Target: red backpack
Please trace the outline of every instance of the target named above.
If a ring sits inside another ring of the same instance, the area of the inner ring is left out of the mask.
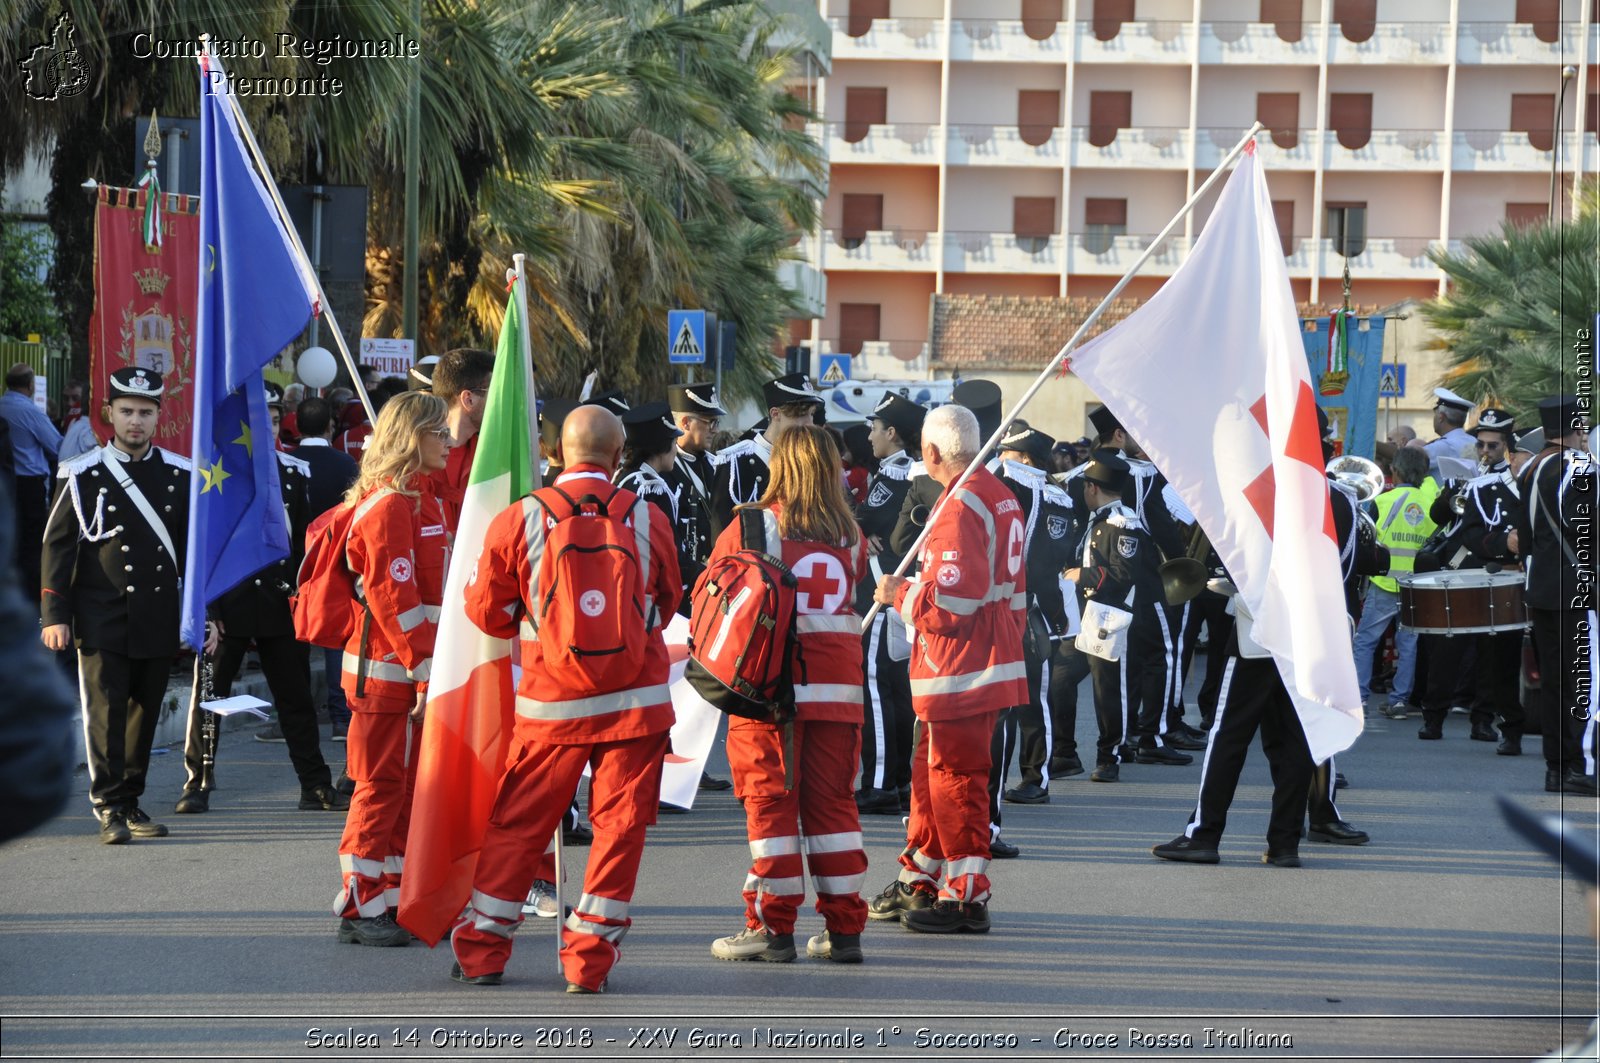
[[[647,600],[649,561],[649,505],[628,491],[616,490],[604,501],[592,493],[575,500],[554,485],[532,495],[555,525],[547,530],[539,577],[540,597],[534,623],[549,677],[565,687],[604,693],[624,688],[637,681],[645,666],[648,635],[655,622],[654,605]]]
[[[306,532],[306,552],[298,573],[298,586],[290,601],[296,640],[329,649],[343,649],[355,632],[354,604],[361,605],[364,629],[370,622],[370,611],[356,587],[357,576],[348,565],[346,551],[357,507],[341,503],[330,509],[311,523]]]
[[[730,715],[783,724],[793,718],[796,667],[803,671],[797,627],[796,576],[780,558],[767,551],[762,512],[756,509],[740,509],[742,549],[713,560],[694,587],[689,658],[684,677],[709,704]]]

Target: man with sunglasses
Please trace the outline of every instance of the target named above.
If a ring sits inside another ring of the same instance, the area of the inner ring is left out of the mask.
[[[678,532],[684,555],[701,567],[709,556],[718,529],[714,526],[709,496],[715,478],[710,443],[727,411],[721,407],[713,382],[668,386],[668,403],[672,419],[681,433],[676,443],[674,465],[662,475],[677,493]]]
[[[489,351],[473,348],[457,348],[442,354],[432,368],[431,391],[446,402],[451,445],[445,469],[430,478],[444,514],[446,527],[453,537],[457,526],[484,415],[494,366],[494,357]]]

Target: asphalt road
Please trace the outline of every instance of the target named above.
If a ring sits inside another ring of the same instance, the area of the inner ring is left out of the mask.
[[[447,950],[350,948],[334,942],[339,816],[296,811],[297,788],[283,747],[226,734],[210,814],[171,816],[183,775],[179,750],[156,757],[145,807],[173,828],[170,838],[103,847],[84,797],[46,827],[0,850],[0,1058],[659,1059],[1530,1059],[1578,1035],[1597,1012],[1597,953],[1577,891],[1499,819],[1493,795],[1504,792],[1595,829],[1596,802],[1544,793],[1536,738],[1523,758],[1495,757],[1492,745],[1468,741],[1466,717],[1450,716],[1444,742],[1418,743],[1416,721],[1375,720],[1339,767],[1352,779],[1340,809],[1375,840],[1363,849],[1303,843],[1301,870],[1262,866],[1269,779],[1258,748],[1246,769],[1217,867],[1158,862],[1148,848],[1179,833],[1194,799],[1200,767],[1125,766],[1120,784],[1057,781],[1049,806],[1007,806],[1005,832],[1023,857],[995,864],[994,930],[987,936],[925,937],[886,923],[868,925],[865,965],[725,963],[709,956],[710,940],[738,930],[747,857],[741,810],[730,793],[703,794],[692,814],[666,817],[651,831],[622,960],[604,997],[568,997],[555,967],[552,920],[525,924],[501,988],[468,987],[449,981]],[[902,835],[898,817],[866,817],[872,893],[892,879]],[[1079,743],[1092,750],[1093,714],[1083,712]],[[807,909],[796,932],[817,933],[821,919]],[[336,764],[343,747],[323,742]]]

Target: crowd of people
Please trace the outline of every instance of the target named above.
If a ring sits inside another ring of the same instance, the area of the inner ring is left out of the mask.
[[[1183,766],[1205,750],[1195,808],[1182,834],[1152,850],[1161,859],[1214,864],[1249,742],[1259,730],[1275,784],[1264,862],[1298,867],[1300,839],[1359,846],[1369,838],[1339,815],[1335,764],[1314,762],[1288,690],[1194,517],[1113,412],[1097,407],[1088,444],[1060,443],[1020,419],[1006,424],[992,460],[975,461],[1004,420],[998,386],[967,379],[933,411],[891,393],[851,432],[822,425],[823,397],[801,373],[764,385],[765,418],[738,440],[715,446],[726,411],[712,384],[673,385],[666,401],[636,405],[618,392],[541,400],[542,488],[498,515],[471,566],[463,607],[472,624],[519,646],[515,736],[465,909],[449,935],[457,980],[498,985],[524,918],[562,915],[553,899],[555,832],[592,843],[583,890],[561,928],[569,993],[602,992],[624,936],[646,829],[656,818],[672,711],[664,627],[676,612],[687,616],[727,557],[749,551],[775,560],[793,582],[798,650],[785,719],[730,718],[726,749],[751,848],[740,928],[709,946],[719,960],[790,962],[809,872],[824,927],[804,951],[835,962],[859,963],[868,918],[926,933],[984,933],[990,929],[991,861],[1020,855],[1001,833],[1005,806],[1049,803],[1052,782],[1077,775],[1114,785],[1127,765]],[[338,940],[387,948],[413,940],[395,919],[431,665],[452,549],[495,365],[488,352],[461,348],[396,379],[362,382],[378,413],[370,423],[350,391],[298,398],[268,390],[294,552],[215,601],[196,687],[225,696],[253,645],[278,711],[268,737],[285,741],[306,811],[344,812]],[[1337,474],[1328,483],[1362,699],[1393,720],[1421,705],[1423,740],[1436,740],[1456,707],[1501,755],[1521,754],[1521,631],[1420,637],[1394,622],[1408,575],[1433,569],[1523,570],[1527,614],[1543,678],[1537,694],[1548,790],[1595,795],[1595,731],[1573,631],[1595,640],[1591,533],[1595,487],[1583,416],[1570,396],[1540,404],[1541,427],[1520,434],[1503,410],[1482,410],[1441,388],[1433,444],[1393,438],[1379,456],[1385,482],[1363,489]],[[41,552],[20,561],[37,583],[46,648],[76,651],[91,801],[107,844],[168,834],[141,806],[155,722],[175,659],[190,463],[153,444],[164,381],[132,366],[112,373],[103,411],[113,439],[73,456],[12,398],[33,388],[21,369],[9,373],[0,426],[9,423],[20,543],[35,537]],[[343,649],[315,649],[296,637],[290,605],[308,532],[336,520],[358,591]],[[221,729],[193,698],[178,813],[208,811]],[[893,879],[869,897],[861,815],[905,815],[906,837]],[[345,772],[336,780],[322,753],[308,663],[325,652],[331,737],[346,744]],[[1204,558],[1206,586],[1174,594],[1163,561]],[[1205,637],[1198,729],[1185,721],[1185,678]],[[1092,752],[1077,748],[1077,699],[1087,678],[1098,735]],[[588,830],[576,813],[583,768],[591,768]],[[1464,450],[1474,453],[1472,476],[1447,475]],[[734,604],[722,618],[723,635],[748,621]]]

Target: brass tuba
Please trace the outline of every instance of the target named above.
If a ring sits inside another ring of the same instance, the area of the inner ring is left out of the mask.
[[[1354,492],[1358,503],[1366,503],[1384,491],[1384,476],[1378,465],[1371,460],[1353,455],[1344,455],[1334,459],[1327,464],[1325,473],[1337,482]]]

